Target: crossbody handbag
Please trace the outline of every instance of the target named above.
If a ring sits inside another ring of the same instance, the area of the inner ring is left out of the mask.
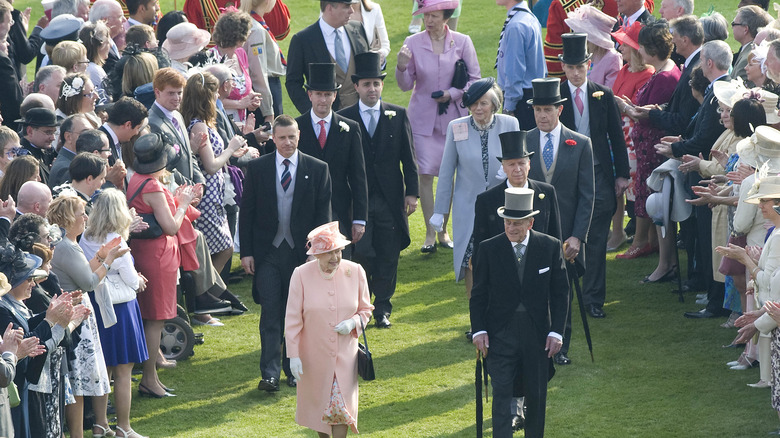
[[[146,229],[139,232],[134,232],[130,234],[130,238],[137,239],[154,239],[162,236],[163,232],[153,213],[143,213],[138,215],[150,226]],[[152,178],[147,178],[127,201],[128,207],[130,206],[132,202],[138,195]]]
[[[375,374],[372,356],[367,344],[367,339],[363,322],[361,316],[360,318],[362,333],[363,333],[364,343],[358,343],[358,374],[363,380],[368,381],[375,380]]]

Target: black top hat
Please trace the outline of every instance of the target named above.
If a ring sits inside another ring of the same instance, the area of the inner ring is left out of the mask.
[[[166,146],[159,134],[153,133],[143,135],[136,140],[133,146],[133,150],[135,155],[133,168],[136,173],[147,175],[152,174],[166,167],[168,156],[168,152]]]
[[[495,82],[495,79],[491,77],[487,77],[475,81],[462,96],[461,107],[466,108],[472,105],[483,96],[486,92],[492,88]]]
[[[335,91],[341,88],[341,84],[336,83],[335,63],[310,63],[308,67],[309,69],[309,74],[307,78],[308,82],[303,85],[307,90],[326,91]]]
[[[592,55],[587,52],[587,34],[583,33],[568,33],[562,35],[563,49],[563,54],[557,56],[563,64],[574,65],[582,64],[591,59]]]
[[[353,83],[358,83],[360,79],[376,79],[374,78],[384,79],[387,75],[381,71],[381,55],[377,52],[366,52],[364,53],[356,54],[354,57],[356,74],[351,76]]]
[[[499,134],[499,139],[501,143],[502,156],[497,158],[499,161],[523,158],[532,156],[535,152],[529,152],[526,147],[526,139],[527,131],[510,131]]]
[[[54,20],[44,29],[40,33],[41,38],[52,47],[62,41],[78,41],[78,32],[83,24],[83,20],[77,17],[70,16],[70,17]]]
[[[533,98],[526,101],[530,105],[555,105],[563,102],[567,100],[566,98],[561,98],[560,91],[560,78],[541,78],[532,80],[533,94]]]
[[[50,127],[59,126],[60,124],[54,111],[47,108],[37,107],[39,108],[33,108],[28,110],[22,119],[15,120],[16,123],[19,123],[25,126],[44,127]]]

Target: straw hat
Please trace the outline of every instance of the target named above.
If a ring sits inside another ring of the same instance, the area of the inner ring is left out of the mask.
[[[518,220],[532,217],[538,214],[540,210],[533,210],[533,204],[534,190],[526,188],[517,188],[514,187],[505,189],[505,201],[504,206],[497,208],[497,214],[501,217],[507,219]]]
[[[761,179],[757,178],[750,190],[749,195],[745,200],[746,203],[753,204],[758,204],[761,199],[780,199],[780,176],[768,176]]]
[[[572,11],[568,12],[568,18],[564,19],[565,24],[574,32],[587,34],[587,40],[592,43],[598,46],[607,49],[615,48],[610,34],[617,20],[589,4],[584,4]]]
[[[168,32],[163,47],[167,52],[170,58],[174,60],[187,59],[204,48],[209,43],[211,36],[208,31],[197,28],[193,23],[179,23],[171,28]]]
[[[340,233],[338,221],[334,221],[320,226],[311,231],[307,236],[308,241],[307,246],[309,248],[306,255],[315,255],[329,252],[344,248],[351,243],[345,236]]]

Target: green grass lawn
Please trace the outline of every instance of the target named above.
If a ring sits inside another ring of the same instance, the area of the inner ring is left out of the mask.
[[[684,319],[681,313],[698,308],[689,293],[683,305],[670,291],[671,285],[639,285],[639,280],[654,269],[654,260],[620,261],[609,255],[607,319],[591,321],[595,360],[591,364],[577,312],[573,317],[572,366],[560,367],[550,384],[547,414],[547,437],[756,437],[778,428],[778,420],[770,405],[769,390],[748,388],[746,384],[758,381],[758,370],[731,371],[723,364],[736,358],[739,352],[721,347],[732,339],[736,331],[717,327],[721,321]],[[401,255],[398,290],[394,299],[393,328],[389,330],[368,329],[369,343],[374,353],[378,380],[361,383],[359,427],[365,437],[462,437],[475,436],[474,349],[462,335],[468,327],[468,307],[463,284],[455,284],[450,250],[424,257],[419,251],[424,235],[421,211],[411,216],[412,244]],[[196,348],[194,356],[173,370],[161,370],[161,380],[176,389],[178,397],[161,400],[134,398],[132,425],[140,433],[157,437],[230,437],[235,436],[282,437],[315,436],[294,423],[295,391],[283,385],[281,392],[269,394],[256,391],[259,374],[259,306],[252,304],[249,279],[232,290],[243,296],[251,312],[241,316],[224,318],[225,328],[197,328],[205,334],[205,344]],[[466,0],[458,30],[470,35],[477,49],[484,76],[496,75],[492,69],[500,27],[506,12],[489,0]],[[396,86],[393,73],[396,53],[407,35],[410,7],[409,0],[382,0],[392,45],[384,96],[389,103],[406,104],[411,93],[402,93]],[[313,22],[319,12],[313,0],[289,0],[294,33]],[[718,1],[715,8],[732,20],[737,2]],[[32,0],[17,0],[16,8],[33,7],[33,22],[42,9],[39,3]],[[173,0],[163,0],[163,11],[173,8]],[[705,12],[711,3],[700,3],[695,10]],[[285,108],[296,115],[293,105],[285,99]],[[486,430],[490,427],[489,404],[486,408]],[[285,52],[289,38],[282,43]]]

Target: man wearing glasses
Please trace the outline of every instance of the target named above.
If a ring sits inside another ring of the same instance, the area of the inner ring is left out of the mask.
[[[82,114],[74,114],[65,119],[61,125],[59,142],[62,146],[53,164],[50,172],[48,184],[52,188],[70,181],[70,175],[68,169],[71,162],[77,153],[76,142],[82,132],[92,128],[88,119]]]
[[[766,11],[755,5],[744,6],[739,8],[735,18],[731,23],[733,36],[736,41],[740,43],[741,47],[735,55],[730,75],[731,79],[741,78],[749,88],[755,86],[751,82],[747,81],[747,75],[745,71],[749,55],[755,47],[754,40],[758,32],[759,28],[767,26],[772,18]]]
[[[40,178],[41,182],[48,185],[51,166],[57,154],[52,148],[52,144],[55,139],[55,134],[60,123],[58,122],[54,111],[46,108],[33,108],[26,112],[22,119],[16,121],[22,125],[23,137],[20,142],[22,147],[26,150],[38,161]]]

